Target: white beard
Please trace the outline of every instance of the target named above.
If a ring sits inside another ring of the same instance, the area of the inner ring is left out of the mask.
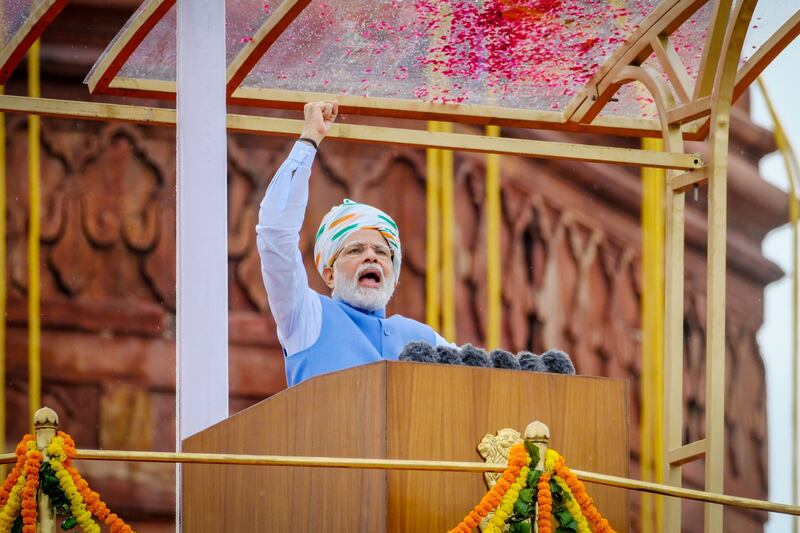
[[[359,309],[372,312],[385,308],[394,293],[394,275],[386,276],[384,272],[381,277],[381,283],[379,287],[375,288],[362,287],[358,285],[358,279],[364,270],[373,266],[364,264],[359,267],[354,277],[348,277],[334,264],[334,287],[332,291],[332,297]]]

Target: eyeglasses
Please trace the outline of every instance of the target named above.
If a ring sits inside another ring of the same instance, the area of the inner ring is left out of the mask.
[[[392,253],[388,246],[380,244],[360,242],[356,242],[347,246],[342,250],[341,255],[348,257],[358,257],[366,253],[368,249],[372,249],[376,256],[382,259],[392,259]]]

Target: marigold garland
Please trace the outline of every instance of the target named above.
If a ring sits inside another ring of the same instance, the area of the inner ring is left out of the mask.
[[[551,520],[552,518],[552,510],[553,502],[549,484],[552,473],[545,470],[539,478],[537,485],[537,501],[538,505],[537,516],[537,527],[539,533],[552,533],[552,528]]]
[[[509,467],[495,485],[457,526],[447,533],[470,533],[488,513],[495,509],[495,514],[484,529],[484,533],[501,533],[505,530],[508,520],[513,517],[513,523],[535,517],[538,533],[553,533],[553,510],[554,506],[551,481],[561,490],[558,501],[558,512],[566,510],[575,521],[570,523],[570,528],[577,528],[577,533],[616,533],[595,507],[583,484],[565,464],[564,458],[554,450],[548,449],[545,455],[544,471],[537,471],[536,475],[531,475],[531,458],[525,451],[524,444],[518,444],[511,448],[509,456]],[[525,498],[520,501],[520,494],[528,485],[530,476],[530,483],[536,483],[535,506],[530,501],[530,492],[526,493]],[[562,525],[563,515],[559,514],[558,521]],[[522,503],[516,508],[517,501]]]
[[[566,482],[573,496],[580,506],[582,512],[589,524],[592,531],[596,533],[615,533],[615,531],[595,507],[591,498],[588,494],[583,483],[577,477],[566,465],[564,458],[557,454],[557,452],[553,452],[556,456],[553,463],[555,473]]]
[[[100,533],[100,528],[92,519],[91,513],[87,510],[82,497],[75,485],[71,476],[62,463],[58,458],[52,457],[49,462],[70,504],[70,509],[78,524],[84,533]]]
[[[522,469],[530,460],[522,443],[510,447],[509,453],[509,465],[495,485],[484,496],[481,500],[464,518],[457,526],[452,529],[447,533],[469,533],[478,526],[481,521],[487,514],[500,505],[503,497],[509,490],[514,482],[518,479]]]
[[[22,509],[23,533],[36,533],[37,503],[37,495],[39,483],[39,473],[42,461],[42,455],[37,448],[34,439],[27,442],[28,450],[26,454],[26,461],[25,465],[26,475],[26,482],[23,490],[22,499]]]
[[[555,476],[554,479],[564,493],[568,495],[567,501],[565,503],[566,507],[570,514],[575,520],[577,524],[577,533],[592,533],[587,521],[583,515],[581,509],[568,485],[561,477]]]
[[[100,526],[92,519],[93,515],[110,527],[110,533],[134,533],[131,527],[109,509],[97,493],[91,490],[88,484],[71,464],[73,458],[77,456],[74,442],[70,436],[59,431],[45,450],[48,458],[47,465],[53,472],[43,474],[55,482],[52,477],[54,475],[63,494],[69,504],[72,516],[83,533],[101,533]],[[30,435],[26,435],[16,448],[17,460],[15,467],[6,479],[0,489],[0,533],[9,533],[21,516],[23,533],[36,533],[37,507],[37,496],[40,486],[40,475],[43,471],[43,454],[37,449],[35,439]]]
[[[91,490],[88,484],[71,464],[72,459],[77,456],[74,442],[68,434],[59,432],[56,438],[54,438],[53,451],[58,453],[63,459],[64,466],[81,496],[88,510],[93,515],[110,527],[110,533],[133,533],[133,529],[108,508],[97,492]]]
[[[6,503],[0,511],[0,533],[9,533],[20,510],[21,504],[21,498],[26,482],[26,473],[24,467],[21,469],[16,482],[10,492]]]
[[[25,435],[20,443],[16,446],[17,461],[15,465],[0,489],[0,507],[5,505],[13,488],[22,472],[26,458],[27,450],[27,443],[34,438],[30,435]]]
[[[483,533],[502,533],[506,522],[513,512],[513,507],[519,496],[520,491],[526,486],[528,474],[530,470],[528,466],[524,466],[520,471],[518,478],[512,485],[504,496],[500,504],[488,526],[483,531]]]

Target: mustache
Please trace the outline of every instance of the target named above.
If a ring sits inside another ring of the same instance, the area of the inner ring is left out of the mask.
[[[359,266],[356,272],[356,278],[358,278],[364,274],[371,273],[378,273],[383,281],[385,274],[382,267],[378,264],[364,264]]]

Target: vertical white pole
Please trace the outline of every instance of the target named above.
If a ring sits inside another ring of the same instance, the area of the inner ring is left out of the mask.
[[[180,451],[181,441],[228,416],[227,293],[227,178],[225,67],[225,0],[177,0],[177,229],[176,390],[176,449]],[[180,532],[180,469],[177,470],[176,529]]]

